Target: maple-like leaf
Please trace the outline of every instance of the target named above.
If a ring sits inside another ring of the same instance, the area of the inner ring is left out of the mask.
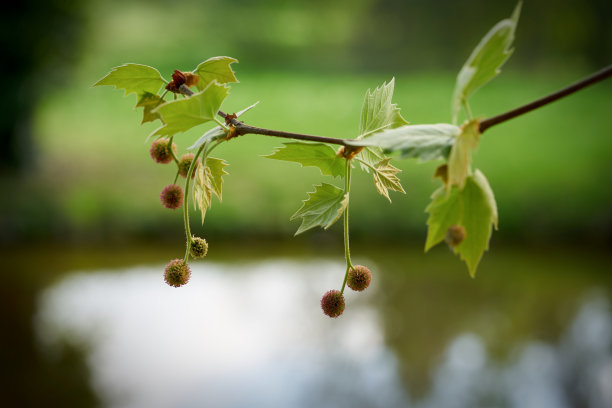
[[[362,108],[359,132],[359,138],[365,137],[379,131],[389,128],[393,128],[408,124],[408,122],[401,116],[400,111],[396,104],[392,103],[395,82],[393,78],[388,84],[384,83],[373,91],[367,90]]]
[[[389,195],[389,190],[400,192],[406,194],[397,175],[401,170],[390,164],[391,158],[385,158],[376,164],[373,170],[373,175],[374,183],[378,192],[385,197],[391,202]]]
[[[223,169],[229,164],[221,159],[207,157],[204,165],[200,164],[197,168],[193,192],[194,200],[194,207],[200,209],[202,224],[204,221],[206,212],[210,207],[212,203],[212,194],[216,195],[221,202],[222,200],[222,193],[223,175],[229,174]]]
[[[129,63],[114,68],[104,77],[94,84],[94,86],[107,85],[114,86],[118,89],[124,89],[126,96],[132,93],[141,94],[147,92],[157,94],[161,88],[166,82],[156,68],[145,65]]]
[[[499,74],[501,67],[511,55],[513,51],[511,47],[514,40],[515,32],[522,5],[522,2],[519,1],[514,10],[511,17],[503,20],[496,24],[481,40],[461,69],[457,77],[455,88],[452,100],[452,115],[453,123],[456,123],[461,104],[472,94],[479,88]]]
[[[475,276],[476,270],[484,252],[488,249],[493,227],[497,228],[498,220],[497,208],[492,190],[485,176],[477,169],[473,175],[468,176],[463,189],[454,187],[448,192],[444,186],[434,192],[431,202],[425,210],[430,214],[427,221],[428,231],[425,249],[426,251],[443,240],[449,228],[455,226],[462,226],[465,230],[465,239],[452,249],[466,262],[471,277]]]
[[[300,163],[303,167],[310,166],[317,167],[323,175],[330,175],[334,177],[343,177],[345,170],[345,161],[342,157],[338,156],[335,150],[328,145],[321,143],[314,143],[293,142],[286,143],[271,154],[262,157],[278,160],[289,161]]]
[[[190,129],[195,126],[205,123],[214,119],[222,103],[229,93],[229,88],[215,82],[211,82],[204,90],[187,98],[165,103],[156,108],[153,112],[159,113],[162,118],[164,125],[157,129],[153,134],[159,136],[170,136]]]
[[[220,56],[211,58],[199,64],[197,68],[193,72],[200,76],[200,80],[197,84],[198,89],[202,90],[212,82],[215,81],[221,84],[227,83],[238,82],[238,81],[230,65],[239,61],[237,59],[225,56]]]
[[[295,236],[309,229],[319,226],[326,229],[335,223],[341,216],[348,205],[349,197],[343,190],[335,186],[323,182],[321,185],[316,185],[314,192],[308,193],[308,199],[304,200],[302,205],[291,218],[291,220],[301,217],[303,221],[295,234]]]

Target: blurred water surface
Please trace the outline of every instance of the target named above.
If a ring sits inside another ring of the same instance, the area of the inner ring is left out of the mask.
[[[610,264],[608,255],[544,250],[527,252],[499,249],[486,259],[476,279],[472,280],[446,249],[427,256],[383,247],[367,252],[372,258],[359,260],[374,269],[373,285],[363,294],[347,292],[347,310],[338,320],[323,316],[318,305],[322,292],[340,285],[343,272],[342,259],[293,253],[267,258],[247,253],[194,264],[192,278],[187,286],[177,289],[166,286],[161,276],[164,264],[72,271],[37,295],[33,320],[37,341],[46,359],[55,359],[67,346],[83,350],[92,388],[104,407],[130,407],[430,407],[609,407],[612,403],[612,314],[609,302],[612,285],[606,271]]]

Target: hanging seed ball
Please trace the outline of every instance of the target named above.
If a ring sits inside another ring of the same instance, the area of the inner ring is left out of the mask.
[[[167,284],[173,287],[179,287],[187,283],[190,279],[191,273],[189,266],[181,259],[174,259],[169,262],[165,268],[164,279]]]
[[[184,196],[183,191],[181,187],[175,184],[172,184],[165,187],[161,193],[160,196],[161,201],[164,206],[169,209],[176,209],[182,206]]]
[[[158,163],[166,164],[172,161],[173,159],[172,155],[168,147],[169,139],[165,138],[161,138],[154,141],[150,149],[150,154],[153,159]],[[177,149],[176,144],[172,143],[172,149],[176,155]]]
[[[207,255],[208,248],[208,244],[206,240],[202,238],[198,237],[192,237],[193,240],[190,245],[190,253],[193,258],[201,258]]]
[[[362,265],[358,265],[348,271],[347,284],[352,290],[359,291],[363,291],[370,285],[372,277],[371,271],[366,267]]]
[[[464,227],[459,225],[454,225],[449,227],[446,233],[445,238],[445,242],[452,248],[454,248],[464,241],[466,236],[466,231]]]
[[[321,307],[325,315],[330,317],[335,318],[341,315],[345,308],[345,300],[343,294],[338,290],[330,290],[324,294],[321,300]]]
[[[187,153],[183,155],[182,155],[179,161],[178,166],[179,174],[185,179],[187,175],[192,162],[194,157],[194,153]],[[193,179],[195,175],[195,170],[190,177]],[[198,164],[199,162],[199,158],[197,162]],[[197,164],[194,166],[197,167]]]

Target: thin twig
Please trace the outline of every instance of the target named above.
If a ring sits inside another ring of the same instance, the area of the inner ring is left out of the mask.
[[[479,127],[480,133],[484,133],[488,128],[529,112],[550,103],[569,95],[588,86],[612,76],[612,65],[609,65],[601,70],[567,87],[549,95],[527,104],[504,113],[481,121]]]
[[[517,117],[562,98],[578,91],[588,86],[601,81],[612,76],[612,64],[595,73],[565,88],[532,102],[496,116],[482,120],[478,126],[481,134],[491,127]],[[354,139],[343,139],[289,132],[267,129],[247,125],[233,117],[219,110],[218,115],[224,118],[227,123],[235,127],[237,136],[249,134],[257,134],[299,140],[311,141],[339,145],[349,147],[354,145]],[[178,87],[182,94],[189,96],[194,94],[185,84]]]
[[[228,122],[236,128],[236,134],[237,136],[249,134],[255,134],[300,140],[319,142],[339,145],[348,147],[349,143],[346,143],[352,139],[343,139],[297,133],[288,132],[261,128],[248,125],[230,116],[229,119],[227,114],[219,110],[218,115],[224,118]]]

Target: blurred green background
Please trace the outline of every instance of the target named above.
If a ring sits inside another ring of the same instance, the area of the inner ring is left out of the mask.
[[[174,169],[151,162],[145,140],[156,125],[140,126],[134,97],[108,87],[90,87],[113,67],[129,61],[156,66],[167,79],[174,69],[189,70],[210,56],[229,55],[241,60],[233,66],[241,83],[235,84],[222,109],[232,112],[260,100],[259,106],[244,117],[248,123],[264,127],[339,137],[355,137],[364,91],[396,77],[395,100],[410,123],[447,122],[455,74],[487,29],[511,13],[515,1],[320,1],[298,2],[272,1],[73,1],[26,2],[5,14],[3,47],[15,64],[2,64],[13,85],[2,103],[3,158],[0,239],[7,244],[53,238],[68,242],[106,242],[181,235],[181,216],[159,206],[158,193],[174,179]],[[612,194],[607,187],[612,180],[609,163],[612,146],[612,83],[607,82],[491,130],[484,136],[473,163],[488,176],[500,206],[500,230],[493,239],[609,243],[612,236]],[[612,55],[612,7],[608,1],[526,1],[517,31],[516,50],[499,77],[475,94],[471,110],[481,118],[497,114],[560,88],[609,63]],[[314,185],[324,179],[316,169],[264,159],[283,140],[250,135],[223,146],[215,153],[229,162],[223,205],[215,202],[206,222],[207,235],[223,238],[258,236],[289,237],[298,225],[287,220]],[[367,174],[356,175],[352,203],[354,233],[359,236],[424,238],[425,207],[436,184],[431,175],[438,163],[419,164],[413,161],[396,161],[407,195],[392,194],[393,205],[377,194]],[[199,127],[176,138],[181,150],[189,146],[207,127]]]

